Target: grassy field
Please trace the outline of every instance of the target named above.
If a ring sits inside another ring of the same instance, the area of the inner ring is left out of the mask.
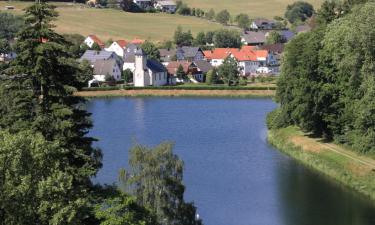
[[[167,14],[131,13],[127,13],[119,10],[109,9],[98,9],[88,8],[84,5],[78,4],[74,5],[65,3],[51,3],[58,6],[57,10],[60,16],[56,22],[57,27],[56,30],[61,33],[78,33],[85,36],[89,34],[97,34],[98,37],[104,40],[113,39],[129,39],[138,38],[156,41],[170,40],[173,36],[173,33],[179,24],[185,29],[190,29],[194,35],[200,31],[216,30],[222,27],[221,25],[198,18]],[[15,6],[17,9],[8,12],[19,14],[23,13],[22,9],[31,3],[12,1],[0,1],[0,9],[4,9],[4,6],[9,5]]]
[[[375,160],[358,154],[343,147],[331,143],[327,143],[320,139],[311,138],[295,127],[289,127],[281,129],[269,131],[268,139],[270,143],[283,152],[304,164],[317,170],[329,176],[347,186],[369,197],[375,202]]]
[[[207,11],[212,8],[217,12],[221,10],[226,9],[232,14],[246,13],[252,18],[260,17],[271,18],[275,16],[283,16],[287,5],[292,3],[297,0],[182,0],[186,3],[191,7],[203,9]],[[319,8],[321,4],[324,0],[305,0],[313,5],[315,9]]]

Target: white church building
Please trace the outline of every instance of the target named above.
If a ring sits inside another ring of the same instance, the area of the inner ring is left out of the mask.
[[[147,59],[147,56],[143,50],[139,48],[135,54],[135,68],[133,77],[134,85],[135,87],[158,86],[162,86],[168,84],[168,78],[167,69],[161,63],[156,60],[151,59]]]

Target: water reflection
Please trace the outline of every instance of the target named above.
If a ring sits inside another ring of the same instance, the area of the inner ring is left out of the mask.
[[[282,220],[284,225],[375,225],[374,205],[363,197],[332,181],[328,178],[308,168],[303,167],[296,162],[292,161],[285,161],[279,164],[277,180],[278,179],[279,200],[281,204],[280,210],[281,210]]]

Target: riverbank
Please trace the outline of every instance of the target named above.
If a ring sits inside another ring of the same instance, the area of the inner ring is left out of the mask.
[[[286,128],[275,130],[270,130],[268,134],[268,141],[279,150],[304,164],[321,172],[331,177],[345,185],[369,197],[375,202],[375,160],[359,155],[340,146],[330,143],[326,143],[321,139],[308,137],[308,136],[295,127]]]
[[[147,96],[168,97],[168,96],[175,97],[273,97],[275,93],[275,90],[176,90],[170,89],[172,90],[146,89],[137,89],[135,90],[122,90],[84,91],[76,92],[75,95],[83,97],[118,97],[122,96],[129,97],[143,97]]]

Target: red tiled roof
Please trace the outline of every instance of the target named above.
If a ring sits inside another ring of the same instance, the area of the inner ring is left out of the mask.
[[[133,39],[132,41],[129,41],[134,44],[142,44],[146,41],[145,40],[139,39],[135,38],[137,39]]]
[[[168,71],[169,74],[174,75],[175,75],[180,65],[182,65],[183,68],[185,73],[188,73],[189,69],[189,67],[191,64],[190,62],[184,61],[173,61],[169,63],[168,63],[167,67],[166,67]]]
[[[228,57],[229,55],[235,52],[238,52],[239,50],[235,48],[217,48],[213,50],[211,56],[212,59],[224,59]]]
[[[240,61],[255,61],[259,58],[265,58],[269,55],[267,50],[259,50],[254,46],[244,46],[240,49],[234,48],[217,48],[212,51],[204,51],[206,58],[211,59],[224,59],[231,55],[237,60]]]
[[[90,38],[101,47],[104,48],[105,44],[95,35],[89,35]]]
[[[116,41],[118,45],[122,48],[125,48],[128,43],[128,41],[124,40],[120,40]]]
[[[212,58],[212,51],[210,50],[205,50],[207,51],[203,51],[203,53],[206,59],[211,60]]]

